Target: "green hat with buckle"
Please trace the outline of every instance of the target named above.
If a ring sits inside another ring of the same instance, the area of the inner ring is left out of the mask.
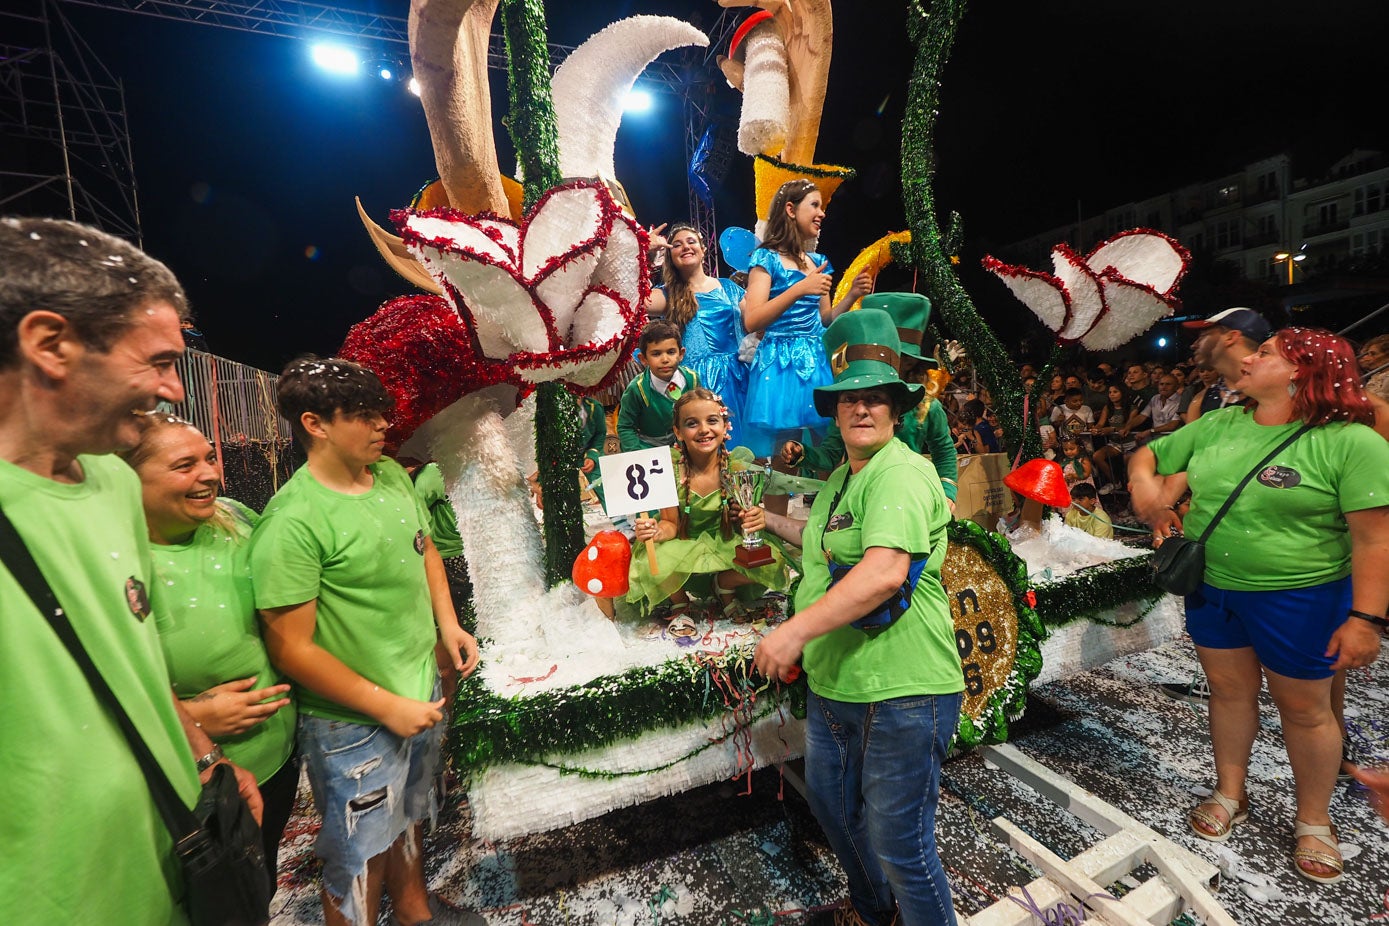
[[[891,316],[896,326],[904,355],[934,367],[939,366],[934,358],[923,353],[922,345],[932,306],[928,297],[917,293],[884,292],[870,294],[862,298],[860,311],[869,308],[884,311]]]
[[[839,392],[885,387],[896,394],[899,411],[914,408],[924,396],[923,385],[903,383],[899,374],[902,346],[893,317],[880,309],[865,308],[839,315],[825,331],[822,339],[835,382],[814,389],[814,401],[817,412],[826,417],[833,417]]]

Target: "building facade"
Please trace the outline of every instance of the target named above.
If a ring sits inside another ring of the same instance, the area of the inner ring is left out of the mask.
[[[1049,267],[1051,246],[1064,240],[1083,253],[1114,233],[1142,226],[1170,234],[1199,256],[1231,264],[1245,280],[1275,284],[1315,282],[1316,278],[1371,268],[1389,253],[1389,161],[1382,152],[1356,149],[1335,163],[1320,176],[1294,178],[1291,157],[1285,153],[1246,164],[1239,172],[1187,185],[1140,201],[1114,206],[1098,215],[1056,227],[1001,248],[999,255],[1031,267]]]

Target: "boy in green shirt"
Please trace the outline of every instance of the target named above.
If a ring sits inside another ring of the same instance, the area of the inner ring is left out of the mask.
[[[390,894],[398,923],[484,923],[479,916],[449,906],[426,890],[418,821],[436,812],[434,783],[440,759],[445,700],[440,697],[436,658],[466,677],[479,659],[475,639],[459,627],[428,515],[403,467],[382,455],[391,400],[374,373],[348,360],[307,358],[290,363],[278,381],[278,408],[307,450],[307,461],[271,500],[253,536],[252,565],[256,597],[272,662],[300,686],[300,745],[323,824],[315,849],[324,861],[323,907],[329,925],[375,923],[383,889]]]
[[[628,385],[620,399],[617,429],[622,453],[656,446],[669,446],[674,443],[673,422],[674,402],[686,391],[700,385],[698,376],[694,371],[680,365],[684,355],[680,330],[670,322],[656,320],[647,324],[639,338],[639,351],[646,369]]]

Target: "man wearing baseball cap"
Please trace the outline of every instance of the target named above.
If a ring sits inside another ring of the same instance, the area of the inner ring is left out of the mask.
[[[1219,374],[1220,380],[1193,399],[1185,413],[1185,420],[1189,423],[1205,413],[1243,400],[1239,393],[1227,386],[1239,379],[1243,359],[1256,352],[1260,344],[1271,336],[1273,329],[1269,322],[1258,311],[1242,307],[1233,307],[1217,313],[1204,320],[1182,322],[1183,327],[1200,331],[1192,347],[1194,361],[1197,365],[1210,367]]]

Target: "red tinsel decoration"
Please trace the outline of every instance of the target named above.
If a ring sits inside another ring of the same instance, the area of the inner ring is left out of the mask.
[[[422,424],[467,393],[503,383],[523,384],[507,366],[487,359],[476,352],[471,335],[451,305],[441,297],[424,294],[400,297],[383,304],[370,318],[350,328],[339,355],[362,364],[377,373],[396,404],[387,438],[392,453]]]

